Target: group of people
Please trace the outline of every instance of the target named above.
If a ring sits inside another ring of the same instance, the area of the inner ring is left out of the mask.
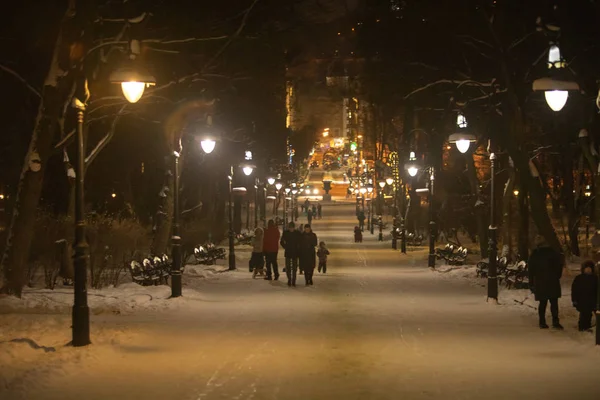
[[[565,328],[560,324],[559,315],[558,300],[562,295],[560,281],[564,263],[562,255],[546,243],[540,235],[536,240],[537,247],[532,253],[528,261],[530,289],[538,303],[539,325],[540,329],[549,329],[545,316],[548,303],[549,303],[552,317],[552,327],[561,330]],[[598,281],[594,273],[595,261],[587,260],[581,264],[581,274],[576,277],[572,284],[571,297],[572,303],[579,313],[578,331],[590,331],[592,316],[597,307]]]
[[[312,204],[310,202],[307,198],[302,206],[302,211],[306,214],[308,222],[308,224],[311,224],[313,219],[321,219],[322,217],[322,207],[320,203],[310,205]]]
[[[261,227],[256,228],[250,265],[250,269],[255,271],[262,270],[266,263],[266,273],[265,280],[278,280],[280,275],[277,258],[280,245],[284,249],[285,265],[285,272],[288,280],[287,285],[295,288],[298,270],[304,275],[306,286],[313,285],[313,277],[317,256],[319,260],[318,271],[327,273],[327,258],[330,253],[324,242],[318,243],[316,234],[313,232],[310,224],[302,225],[297,230],[295,222],[289,222],[286,230],[281,235],[274,220],[269,220],[267,227],[264,231]]]

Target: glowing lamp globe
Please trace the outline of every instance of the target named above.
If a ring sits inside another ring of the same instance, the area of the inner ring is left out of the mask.
[[[213,152],[216,146],[216,141],[212,139],[204,139],[200,142],[202,150],[207,154],[209,154]]]
[[[361,187],[363,188],[360,188],[359,192],[362,194],[364,194],[368,191],[367,190],[365,187]]]
[[[135,103],[139,101],[144,93],[146,87],[153,86],[156,84],[155,78],[145,71],[141,69],[136,70],[129,68],[121,68],[112,73],[109,79],[112,83],[120,84],[123,94],[129,103]]]
[[[387,178],[386,179],[386,183],[391,186],[393,184],[394,180],[393,178],[389,177]]]
[[[283,186],[281,182],[279,182],[275,184],[275,187],[277,191],[281,190],[282,186]]]
[[[244,166],[242,169],[244,174],[247,176],[249,176],[251,175],[253,171],[253,167],[249,166]]]
[[[379,184],[380,188],[383,189],[385,187],[386,183],[385,181],[380,181]]]
[[[275,178],[271,177],[270,176],[267,180],[268,184],[271,185],[275,184]],[[280,189],[279,187],[278,191]]]
[[[411,177],[415,177],[416,176],[418,172],[418,168],[413,166],[407,169],[408,173]]]
[[[545,98],[548,105],[553,111],[557,112],[563,109],[568,99],[568,91],[560,90],[553,90],[549,91],[545,91]]]
[[[311,192],[309,188],[305,189],[305,194],[310,195]]]
[[[460,153],[465,153],[469,150],[471,141],[466,139],[461,139],[457,141],[456,142],[456,146]]]

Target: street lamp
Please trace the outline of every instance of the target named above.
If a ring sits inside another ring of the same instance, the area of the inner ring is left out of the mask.
[[[140,42],[136,40],[132,40],[130,43],[130,56],[129,65],[118,69],[111,73],[109,80],[111,83],[120,84],[124,97],[131,103],[135,103],[141,99],[146,87],[153,86],[156,84],[155,78],[146,71],[139,63],[135,63],[136,57],[140,55],[141,50],[140,46]]]
[[[551,109],[556,112],[560,111],[565,105],[568,99],[569,91],[579,91],[580,89],[577,83],[570,79],[565,62],[561,55],[558,45],[552,44],[548,52],[548,64],[549,76],[544,78],[536,79],[533,83],[533,91],[544,91],[546,102]]]
[[[419,165],[418,165],[416,157],[415,152],[410,152],[409,157],[409,161],[405,166],[406,169],[408,173],[411,177],[415,177],[417,174],[419,170]]]
[[[275,185],[276,190],[279,192],[283,186],[284,185],[280,182],[277,182]],[[272,186],[272,183],[271,184]]]
[[[267,180],[268,184],[270,185],[274,185],[276,181],[276,179],[272,177],[268,177]],[[281,186],[280,187],[276,190],[280,190]]]
[[[75,230],[74,253],[74,302],[72,310],[72,344],[75,348],[91,344],[89,328],[89,310],[86,285],[89,260],[89,246],[86,240],[85,202],[84,192],[85,186],[86,155],[84,133],[84,117],[90,94],[88,90],[87,80],[82,73],[77,80],[76,89],[71,105],[76,111],[77,124],[76,129],[76,150],[77,158],[75,168]],[[134,103],[142,97],[145,87],[156,84],[155,78],[141,70],[141,65],[136,68],[120,69],[112,73],[109,79],[112,83],[120,83],[125,97],[129,102]],[[139,41],[131,41],[131,59],[139,53]]]
[[[252,173],[254,169],[254,166],[250,165],[246,165],[242,167],[243,172],[246,176],[250,176]]]
[[[476,137],[468,132],[468,124],[466,119],[463,114],[459,113],[457,117],[457,131],[449,136],[449,142],[455,144],[460,153],[465,153],[470,149],[470,144],[476,141]]]

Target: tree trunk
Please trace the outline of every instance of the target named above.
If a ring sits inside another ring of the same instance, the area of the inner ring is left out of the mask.
[[[518,197],[518,251],[521,259],[527,260],[529,255],[529,215],[528,192],[527,184],[521,184]]]
[[[481,198],[481,192],[474,162],[473,156],[466,156],[467,171],[472,193],[475,196],[474,211],[477,223],[478,235],[478,242],[482,259],[488,258],[488,221],[487,208]]]
[[[173,162],[172,157],[165,157],[166,171],[162,188],[159,194],[162,200],[155,217],[154,234],[151,249],[152,254],[161,255],[167,251],[171,230],[173,217],[174,205],[173,191],[174,187],[174,177],[172,173],[171,165]]]
[[[63,71],[58,63],[66,46],[67,30],[67,25],[74,15],[74,10],[70,8],[65,14],[54,47],[53,55],[43,87],[34,128],[24,162],[21,173],[4,251],[1,264],[4,271],[5,280],[1,291],[21,297],[22,288],[27,282],[27,266],[31,244],[35,227],[36,216],[47,163],[53,149],[53,140],[57,133],[58,121],[62,111],[62,106],[69,95],[72,84],[71,78],[61,78]]]
[[[561,153],[562,157],[562,174],[563,179],[562,192],[562,200],[565,207],[565,211],[567,215],[567,230],[569,238],[569,242],[568,244],[570,251],[573,255],[579,255],[578,236],[578,230],[579,226],[576,216],[574,189],[573,164],[573,149],[567,144],[563,146]]]
[[[511,230],[512,212],[512,203],[514,194],[513,194],[515,186],[515,176],[514,165],[509,158],[508,167],[508,179],[504,188],[502,208],[503,212],[503,247],[506,248],[507,258],[511,260],[512,252],[512,234]]]

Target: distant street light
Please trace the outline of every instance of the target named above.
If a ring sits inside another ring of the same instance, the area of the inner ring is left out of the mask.
[[[276,190],[279,191],[280,191],[283,186],[284,185],[280,182],[277,182],[275,185]]]
[[[276,181],[276,179],[272,177],[268,177],[270,178],[267,178],[267,181],[269,185],[274,185]],[[280,187],[276,190],[280,190],[281,189],[281,185]]]

